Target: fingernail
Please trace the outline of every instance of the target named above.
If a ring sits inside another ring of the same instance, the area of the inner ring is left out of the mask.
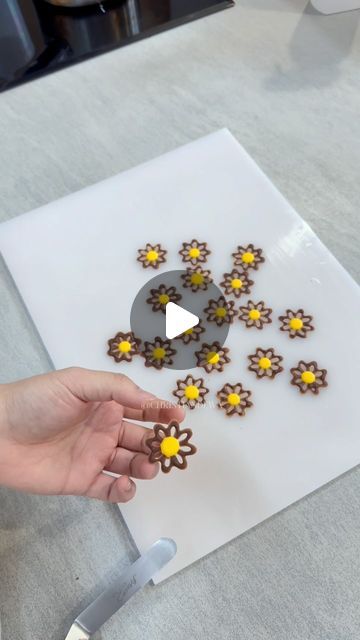
[[[127,483],[126,491],[128,491],[128,492],[132,490],[133,486],[133,484],[131,480],[128,480],[128,485]]]

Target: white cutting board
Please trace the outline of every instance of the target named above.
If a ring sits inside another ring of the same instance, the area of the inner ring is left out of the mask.
[[[214,373],[206,377],[213,402],[215,393],[226,382],[241,382],[253,392],[253,406],[244,418],[226,418],[219,409],[210,407],[187,413],[186,426],[192,427],[199,453],[190,460],[187,472],[174,471],[151,482],[139,482],[136,500],[120,509],[141,552],[160,536],[174,537],[178,545],[178,556],[157,578],[164,579],[342,473],[360,462],[359,361],[359,288],[265,176],[227,130],[222,130],[131,170],[10,221],[0,226],[0,248],[56,368],[74,365],[125,372],[151,391],[170,400],[177,377],[185,377],[185,372],[147,370],[140,358],[130,364],[117,365],[106,354],[106,341],[118,331],[128,329],[131,303],[139,288],[157,272],[145,270],[136,262],[137,250],[147,242],[161,242],[170,254],[164,270],[183,268],[177,253],[182,242],[195,238],[207,242],[212,251],[208,264],[217,282],[232,266],[231,254],[238,244],[253,243],[264,250],[266,261],[255,274],[252,300],[265,300],[274,310],[273,323],[262,331],[246,329],[238,320],[231,328],[227,343],[233,359],[222,374]],[[329,386],[317,396],[303,395],[289,384],[289,368],[296,365],[299,359],[316,360],[322,368],[327,368]],[[284,358],[285,371],[273,380],[258,380],[247,369],[246,357],[258,347],[274,347]],[[316,329],[306,340],[292,339],[279,331],[277,317],[287,308],[301,307],[314,317]]]

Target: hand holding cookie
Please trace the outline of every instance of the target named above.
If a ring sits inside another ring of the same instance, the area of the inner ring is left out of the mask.
[[[184,417],[183,409],[158,398],[140,388],[125,375],[78,368],[71,368],[9,384],[0,385],[0,484],[31,493],[54,495],[82,495],[110,502],[126,502],[135,496],[136,487],[133,478],[153,479],[159,470],[159,465],[149,460],[150,450],[146,443],[154,434],[152,430],[140,425],[133,421],[167,424],[172,421],[181,422]],[[103,472],[114,472],[118,477],[110,476]]]

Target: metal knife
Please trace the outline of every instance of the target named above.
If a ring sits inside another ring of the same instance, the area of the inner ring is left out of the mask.
[[[176,543],[171,538],[160,538],[141,556],[131,565],[123,573],[114,583],[100,594],[74,621],[65,640],[87,640],[120,608],[140,589],[148,583],[156,573],[166,565],[175,555],[177,550]]]

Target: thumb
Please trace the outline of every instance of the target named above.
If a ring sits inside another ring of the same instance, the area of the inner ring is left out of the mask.
[[[114,401],[127,407],[138,409],[143,408],[148,403],[156,397],[154,395],[142,389],[124,374],[85,369],[78,367],[74,367],[56,372],[63,384],[78,398],[86,402],[99,402]]]

